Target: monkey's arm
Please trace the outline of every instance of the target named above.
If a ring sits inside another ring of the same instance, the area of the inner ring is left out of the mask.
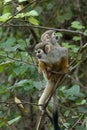
[[[44,71],[45,71],[46,67],[44,62],[40,61],[39,60],[38,68],[38,72],[41,73]]]
[[[66,58],[62,60],[62,65],[61,63],[62,67],[62,71],[63,73],[67,73],[68,71],[68,67],[69,67],[68,63],[68,59]]]

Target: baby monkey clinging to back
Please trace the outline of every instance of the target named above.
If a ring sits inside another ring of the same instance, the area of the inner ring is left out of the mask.
[[[41,42],[39,43],[35,46],[35,50],[36,56],[39,62],[38,66],[39,68],[39,72],[43,73],[43,75],[47,82],[46,86],[42,95],[39,100],[39,108],[42,112],[43,111],[46,104],[49,99],[49,98],[53,93],[54,92],[55,94],[55,86],[58,81],[60,81],[61,75],[57,72],[67,73],[68,69],[68,51],[65,47],[61,47],[58,43],[58,37],[54,30],[49,30],[47,31],[43,34],[42,34],[41,38]],[[57,112],[56,108],[53,114],[54,122],[53,120],[54,128],[56,130],[60,130],[60,128],[58,124],[58,117],[57,119],[58,115],[54,113],[58,113]]]

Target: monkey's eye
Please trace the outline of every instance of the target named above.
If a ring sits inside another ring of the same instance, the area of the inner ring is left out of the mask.
[[[38,53],[41,53],[41,50],[38,50]]]
[[[54,32],[53,31],[52,36],[55,36],[57,34]]]
[[[43,52],[43,50],[42,49],[38,49],[37,52],[38,54],[42,54]]]

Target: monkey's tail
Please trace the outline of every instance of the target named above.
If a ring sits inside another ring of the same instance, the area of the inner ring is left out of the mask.
[[[59,125],[58,118],[58,105],[56,95],[56,91],[53,95],[53,122],[54,130],[61,130]]]

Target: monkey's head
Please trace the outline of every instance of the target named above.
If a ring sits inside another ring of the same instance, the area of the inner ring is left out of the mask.
[[[57,33],[53,30],[50,30],[46,31],[46,32],[42,34],[41,39],[42,43],[44,41],[52,43],[54,46],[56,42],[57,43],[59,39],[58,38]]]
[[[36,59],[37,57],[38,61],[42,61],[47,62],[47,54],[50,52],[51,48],[49,44],[47,46],[47,44],[42,47],[44,48],[40,47],[42,48],[37,48],[35,51]]]

